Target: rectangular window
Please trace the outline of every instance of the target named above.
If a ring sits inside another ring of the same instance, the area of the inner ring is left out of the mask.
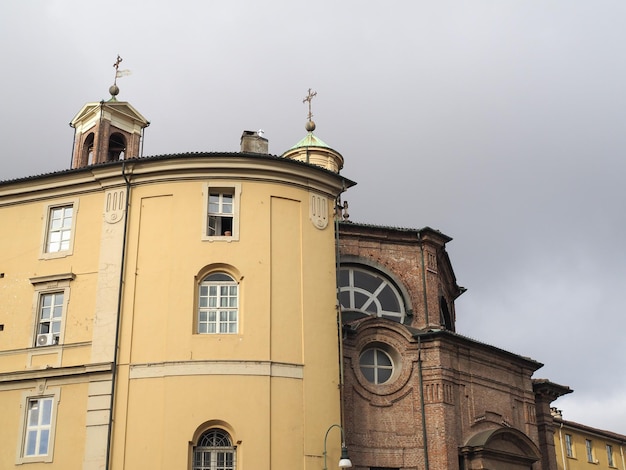
[[[50,451],[50,440],[53,410],[53,397],[45,397],[43,398],[33,398],[28,400],[27,405],[27,409],[25,433],[23,447],[23,457],[48,456]]]
[[[224,184],[220,181],[219,185],[205,184],[204,202],[203,239],[210,241],[231,241],[239,239],[239,203],[241,188],[240,183]]]
[[[38,320],[36,340],[36,346],[47,346],[59,344],[61,331],[64,303],[64,292],[45,293],[39,295]]]
[[[44,206],[43,215],[45,222],[42,226],[42,234],[41,257],[43,259],[57,258],[71,255],[73,251],[76,228],[76,223],[78,208],[78,199],[58,204]]]
[[[234,211],[234,194],[226,192],[211,192],[209,195],[209,204],[208,217],[207,236],[232,236]]]
[[[570,434],[566,434],[565,437],[566,449],[566,453],[567,457],[574,457],[573,450],[572,441],[572,437]]]
[[[608,461],[608,465],[611,467],[615,467],[613,456],[613,450],[611,445],[607,444],[606,447]]]
[[[592,441],[588,439],[586,439],[586,450],[588,462],[594,463]]]
[[[76,278],[74,273],[64,273],[34,277],[29,279],[34,288],[34,294],[32,306],[33,313],[32,346],[41,347],[57,345],[63,342],[65,322],[70,294],[70,283]]]
[[[60,399],[61,389],[56,387],[40,386],[36,388],[43,394],[40,394],[32,389],[22,393],[22,418],[19,425],[19,437],[15,463],[18,465],[26,463],[39,462],[53,462],[55,432],[58,404]]]
[[[46,253],[52,253],[70,250],[70,246],[72,233],[73,209],[73,205],[66,205],[68,206],[52,207],[50,210],[48,222],[48,231],[46,245]]]

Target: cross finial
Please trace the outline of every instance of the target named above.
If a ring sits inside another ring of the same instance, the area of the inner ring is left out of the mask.
[[[313,91],[309,87],[307,96],[304,98],[303,103],[309,102],[308,103],[308,119],[310,122],[313,116],[311,109],[311,102],[313,98],[317,95],[317,92]]]
[[[123,61],[123,60],[118,53],[115,63],[113,65],[114,69],[115,67],[115,72],[114,85],[116,84],[116,80],[118,77],[118,71],[120,63]]]

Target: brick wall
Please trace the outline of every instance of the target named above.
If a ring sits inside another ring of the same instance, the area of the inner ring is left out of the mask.
[[[464,291],[457,285],[444,245],[451,239],[429,228],[422,231],[340,224],[340,255],[342,260],[361,261],[371,269],[375,269],[399,283],[413,316],[402,324],[388,319],[365,316],[350,320],[344,327],[344,412],[347,441],[351,458],[357,469],[375,467],[417,469],[458,469],[460,449],[465,447],[465,464],[470,468],[530,468],[528,462],[538,459],[539,436],[535,413],[535,399],[531,376],[542,364],[454,333],[454,299]],[[394,373],[390,380],[378,385],[369,382],[360,370],[359,357],[364,350],[372,347],[382,348],[394,361]],[[440,304],[443,298],[451,318],[448,328],[440,316]],[[495,463],[502,452],[512,455],[508,463]],[[470,441],[484,435],[489,440],[480,447]],[[540,460],[531,468],[542,469]],[[489,432],[498,430],[498,437]]]

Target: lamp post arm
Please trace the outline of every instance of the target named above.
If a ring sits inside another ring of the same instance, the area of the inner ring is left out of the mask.
[[[327,470],[327,437],[332,428],[337,427],[340,429],[341,435],[341,441],[342,449],[345,445],[345,440],[344,431],[341,425],[337,424],[334,424],[330,426],[326,432],[324,440],[324,453],[323,451],[324,459],[324,465],[323,470]]]

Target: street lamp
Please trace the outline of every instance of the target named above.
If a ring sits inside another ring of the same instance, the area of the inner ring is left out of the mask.
[[[326,432],[324,440],[324,453],[323,451],[324,459],[324,470],[328,470],[327,467],[327,437],[330,431],[334,427],[338,427],[341,432],[341,456],[338,465],[339,468],[349,468],[353,466],[351,461],[348,456],[348,452],[345,443],[345,438],[343,428],[338,424],[332,424]]]

